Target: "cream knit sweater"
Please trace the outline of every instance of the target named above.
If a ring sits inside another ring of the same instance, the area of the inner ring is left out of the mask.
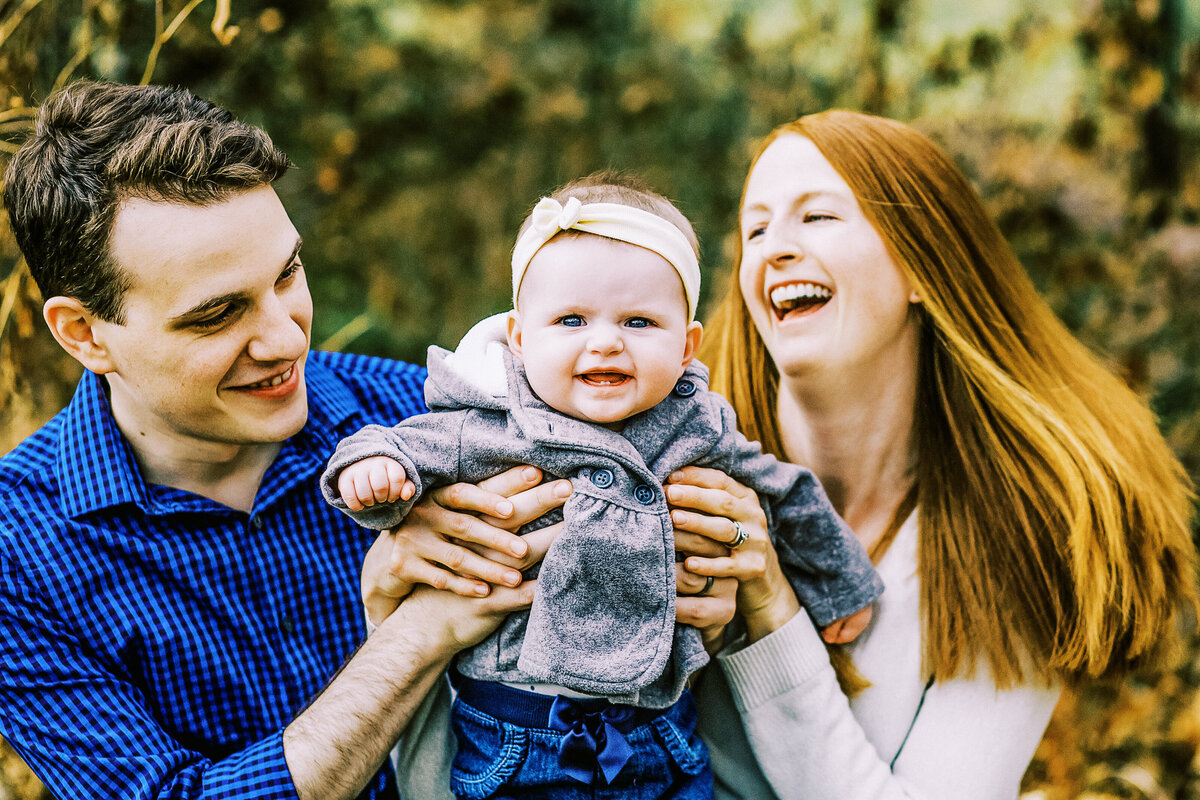
[[[805,613],[750,647],[728,650],[719,656],[720,671],[710,667],[696,691],[701,733],[712,753],[718,798],[857,800],[911,799],[928,800],[1010,800],[1018,796],[1019,782],[1044,731],[1060,693],[1060,687],[1025,686],[999,692],[985,668],[973,678],[932,684],[921,670],[919,596],[916,569],[917,524],[915,512],[904,524],[878,567],[886,588],[871,627],[851,645],[855,664],[873,685],[849,702],[840,691],[822,643]]]

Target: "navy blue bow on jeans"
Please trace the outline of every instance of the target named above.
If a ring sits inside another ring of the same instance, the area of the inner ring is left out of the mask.
[[[635,709],[624,706],[615,706],[602,701],[578,701],[558,695],[554,700],[550,713],[549,724],[552,729],[567,733],[558,749],[558,764],[572,779],[591,785],[598,765],[606,784],[611,784],[632,755],[632,749],[618,728],[628,726],[634,719]]]

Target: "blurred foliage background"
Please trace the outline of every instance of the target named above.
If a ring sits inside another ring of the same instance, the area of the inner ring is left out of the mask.
[[[704,244],[705,303],[723,292],[736,206],[753,141],[779,123],[833,105],[888,115],[913,123],[944,144],[974,182],[1041,290],[1065,321],[1152,401],[1166,435],[1194,478],[1200,478],[1200,8],[1196,0],[1042,0],[501,0],[422,2],[387,0],[0,0],[0,151],[13,152],[41,99],[74,76],[183,85],[267,129],[298,166],[277,187],[300,232],[317,310],[313,341],[325,346],[423,361],[428,343],[452,346],[473,321],[508,305],[508,257],[516,227],[538,197],[560,183],[602,167],[633,169],[674,199],[694,222]],[[1081,689],[1066,695],[1024,783],[1027,800],[1078,798],[1200,798],[1200,643],[1195,643],[1176,671],[1151,679]],[[79,372],[40,323],[40,302],[3,220],[0,230],[0,453],[65,405]],[[0,750],[0,800],[44,797],[44,790],[10,751]]]

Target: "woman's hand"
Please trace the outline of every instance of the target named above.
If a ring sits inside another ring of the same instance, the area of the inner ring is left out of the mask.
[[[435,490],[413,508],[400,527],[381,533],[366,555],[361,575],[361,593],[368,617],[376,626],[389,616],[418,583],[469,597],[488,596],[492,584],[516,588],[521,582],[521,570],[541,560],[562,525],[553,525],[521,537],[512,532],[564,503],[571,492],[570,481],[561,480],[540,484],[541,472],[533,467],[518,467],[486,480],[477,485],[461,483]]]
[[[686,467],[669,476],[665,489],[676,534],[676,549],[687,556],[683,566],[693,575],[736,579],[738,583],[736,599],[737,610],[745,620],[750,641],[754,641],[778,629],[801,610],[797,599],[780,568],[777,555],[768,537],[766,519],[755,492],[716,470],[694,467]],[[733,522],[739,522],[748,538],[732,551],[728,545],[736,540],[738,532]]]

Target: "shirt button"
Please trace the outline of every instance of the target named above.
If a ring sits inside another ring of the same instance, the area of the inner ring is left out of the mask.
[[[652,488],[646,485],[642,484],[635,487],[634,492],[634,496],[637,501],[646,505],[651,504],[655,498],[655,494]]]
[[[614,475],[612,471],[606,468],[601,468],[593,472],[592,477],[592,482],[597,486],[601,488],[608,488],[614,483]]]
[[[696,386],[690,379],[680,379],[675,386],[674,392],[681,397],[691,397],[696,391]]]
[[[281,616],[279,620],[279,627],[282,632],[289,635],[293,633],[295,629],[295,623],[287,616]]]
[[[251,524],[255,530],[262,531],[264,524],[261,516],[256,514],[251,517]]]

